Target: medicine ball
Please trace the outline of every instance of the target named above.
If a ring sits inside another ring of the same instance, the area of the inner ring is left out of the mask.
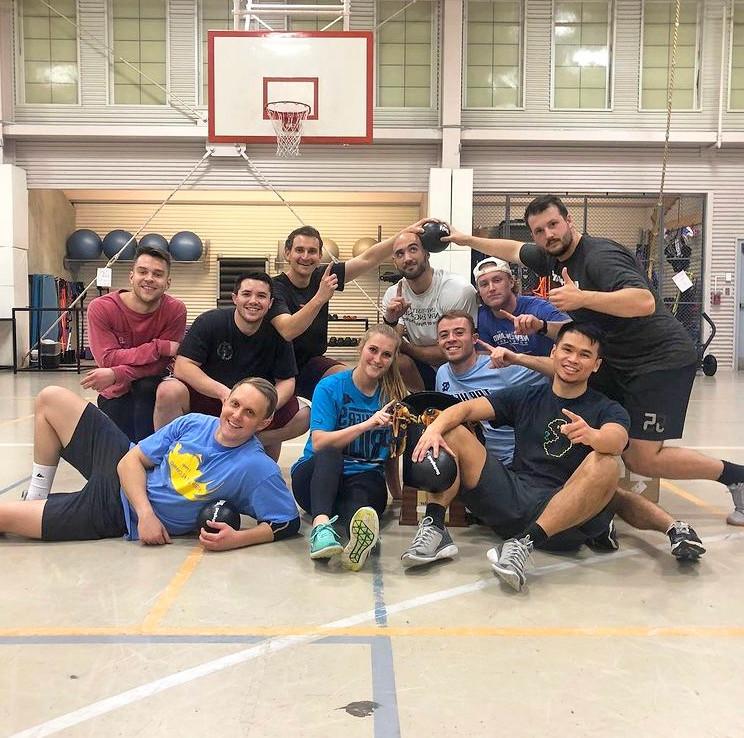
[[[378,242],[373,238],[368,237],[364,237],[357,240],[354,244],[352,248],[352,256],[354,257],[359,256],[363,253],[368,249],[375,245]]]
[[[241,524],[240,514],[225,500],[220,500],[206,504],[200,511],[197,521],[197,531],[204,527],[208,532],[217,532],[218,529],[210,526],[209,522],[222,522],[226,523],[236,530],[240,530]]]
[[[197,234],[189,231],[180,231],[173,235],[169,243],[169,250],[174,260],[179,261],[196,261],[201,258],[203,250],[203,245],[201,240]]]
[[[104,238],[102,244],[103,251],[106,256],[110,258],[116,254],[131,240],[129,244],[119,257],[120,260],[131,260],[134,258],[136,249],[138,245],[136,239],[133,239],[132,234],[124,230],[116,229],[108,233]]]
[[[158,249],[167,252],[168,250],[168,240],[163,236],[156,233],[150,233],[141,237],[139,244],[140,247],[146,247]]]
[[[90,260],[100,258],[102,250],[102,241],[99,235],[93,231],[88,229],[77,229],[67,238],[66,245],[67,254],[71,259],[84,260]]]
[[[423,232],[420,236],[423,248],[431,253],[437,253],[446,249],[449,245],[449,243],[441,241],[441,238],[449,236],[450,232],[448,226],[444,223],[430,221],[423,225]]]
[[[413,462],[412,453],[424,430],[421,425],[414,424],[408,427],[406,434],[406,450],[403,455],[402,474],[403,484],[419,490],[435,493],[443,492],[453,485],[457,475],[457,467],[454,459],[448,452],[440,447],[437,459],[432,456],[431,451],[427,451],[426,457],[420,462]]]
[[[335,241],[329,238],[325,238],[323,241],[323,246],[321,254],[320,263],[327,264],[333,260],[332,256],[338,259],[339,257],[339,246]]]

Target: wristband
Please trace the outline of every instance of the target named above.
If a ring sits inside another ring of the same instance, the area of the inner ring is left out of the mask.
[[[548,330],[548,323],[544,318],[542,321],[542,326],[541,328],[537,330],[537,334],[542,335],[546,335]]]
[[[384,324],[390,327],[397,327],[398,323],[398,321],[389,322],[383,313],[383,317],[382,319]]]

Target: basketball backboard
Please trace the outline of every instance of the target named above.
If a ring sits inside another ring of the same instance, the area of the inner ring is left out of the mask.
[[[209,122],[208,141],[216,143],[272,143],[277,139],[265,107],[269,102],[294,101],[307,104],[310,110],[303,127],[302,142],[319,144],[364,144],[372,142],[373,76],[373,32],[312,32],[208,31],[209,72],[208,77]]]

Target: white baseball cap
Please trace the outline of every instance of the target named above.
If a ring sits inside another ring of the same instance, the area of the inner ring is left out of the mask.
[[[490,256],[477,263],[473,270],[474,279],[477,281],[478,277],[490,271],[501,271],[513,276],[509,262]]]

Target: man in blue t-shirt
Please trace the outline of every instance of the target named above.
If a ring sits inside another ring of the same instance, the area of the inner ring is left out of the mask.
[[[151,545],[170,543],[170,536],[195,532],[200,511],[207,504],[226,499],[237,511],[255,518],[257,526],[239,531],[222,522],[209,523],[217,532],[200,530],[200,542],[207,550],[225,550],[282,539],[299,531],[299,519],[294,501],[275,462],[269,458],[254,435],[270,423],[277,401],[277,391],[268,380],[252,377],[238,382],[225,400],[219,418],[194,413],[182,416],[131,448],[128,438],[97,408],[63,387],[45,387],[36,398],[33,478],[45,494],[41,498],[0,506],[0,531],[51,541],[97,539],[124,536]],[[60,457],[66,460],[88,480],[81,492],[70,494],[49,494]]]
[[[617,497],[618,458],[627,444],[630,420],[626,409],[587,386],[589,377],[600,368],[602,333],[596,326],[570,323],[560,329],[551,356],[554,372],[552,384],[514,387],[456,405],[442,412],[425,431],[412,453],[413,462],[423,461],[429,448],[436,459],[441,447],[457,458],[460,482],[442,494],[442,502],[449,502],[459,490],[465,506],[506,540],[499,554],[492,548],[487,555],[497,576],[518,591],[524,586],[526,562],[533,547],[562,550],[575,548],[607,531],[617,504],[639,505],[633,520],[638,527],[654,527],[651,515],[646,515],[648,501],[633,495]],[[460,424],[476,420],[511,425],[515,431],[515,459],[510,469],[472,441],[472,435]],[[674,556],[681,559],[697,559],[705,551],[695,532],[686,523],[683,531],[674,526],[668,531]]]
[[[473,270],[473,276],[482,304],[479,308],[477,322],[479,338],[494,347],[502,347],[518,353],[525,353],[538,356],[549,356],[554,341],[546,335],[552,330],[554,335],[559,327],[570,320],[569,316],[553,307],[550,302],[539,297],[517,294],[512,270],[508,262],[492,256],[479,261]]]

